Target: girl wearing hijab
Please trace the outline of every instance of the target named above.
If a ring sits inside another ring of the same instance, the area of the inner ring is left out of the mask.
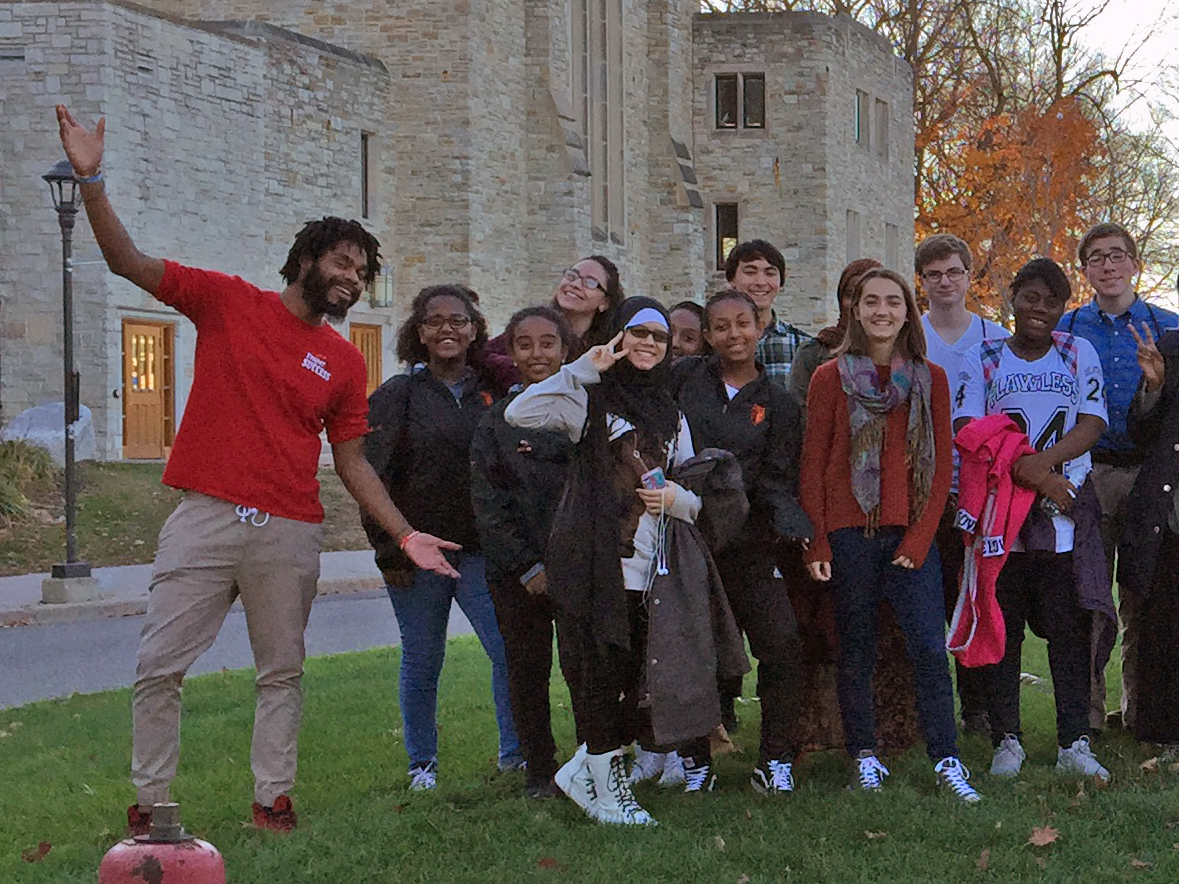
[[[642,745],[677,747],[696,764],[686,765],[688,792],[703,789],[709,774],[708,735],[721,719],[716,684],[718,666],[725,675],[746,665],[736,630],[702,542],[693,525],[701,505],[701,497],[669,478],[672,470],[694,456],[691,433],[668,388],[671,330],[667,310],[650,298],[630,298],[620,306],[609,342],[594,348],[547,380],[529,386],[505,409],[506,422],[521,428],[557,428],[576,444],[570,475],[554,523],[546,561],[548,590],[555,606],[561,664],[567,678],[579,687],[571,693],[577,732],[585,742],[556,776],[557,785],[596,821],[649,826],[655,821],[635,800],[628,781],[622,748],[637,738]]]
[[[838,695],[846,748],[857,764],[856,782],[861,790],[879,790],[888,771],[877,759],[872,678],[875,661],[875,611],[882,595],[892,604],[905,637],[913,672],[919,717],[937,780],[968,804],[981,800],[958,757],[952,686],[947,659],[939,558],[931,543],[948,494],[951,475],[950,394],[945,372],[927,361],[919,311],[908,283],[896,272],[877,267],[862,274],[854,285],[847,334],[834,359],[816,369],[808,392],[808,417],[802,455],[802,502],[816,533],[803,558],[813,579],[833,582],[839,644]]]
[[[525,794],[538,799],[555,797],[556,747],[552,731],[549,696],[553,633],[553,606],[546,589],[547,578],[544,557],[553,519],[564,486],[573,444],[565,433],[546,429],[522,430],[508,424],[502,415],[514,397],[529,386],[549,378],[559,370],[574,339],[562,314],[548,306],[527,307],[512,316],[505,331],[509,350],[524,383],[492,408],[478,426],[471,446],[472,494],[476,521],[485,555],[488,581],[506,651],[512,709],[527,767]]]

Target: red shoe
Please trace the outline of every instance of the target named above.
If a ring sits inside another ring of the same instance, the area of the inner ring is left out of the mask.
[[[289,833],[297,827],[297,816],[290,798],[284,794],[276,799],[272,807],[264,807],[257,802],[253,803],[252,807],[254,827],[282,833]]]
[[[141,811],[137,803],[128,807],[127,814],[127,827],[128,837],[134,837],[149,834],[152,820],[152,811]]]

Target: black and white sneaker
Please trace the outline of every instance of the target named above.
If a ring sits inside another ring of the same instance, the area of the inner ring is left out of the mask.
[[[794,790],[794,780],[791,762],[772,759],[760,762],[754,769],[751,776],[751,784],[755,790],[762,794],[771,795],[789,793]]]
[[[684,792],[689,793],[712,791],[715,785],[716,777],[711,774],[711,765],[709,761],[698,763],[692,758],[683,756],[683,768],[685,783]]]

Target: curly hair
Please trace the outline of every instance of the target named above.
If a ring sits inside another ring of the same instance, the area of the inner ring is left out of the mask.
[[[375,278],[381,267],[380,245],[378,240],[358,222],[333,216],[327,216],[317,221],[308,221],[296,236],[280,274],[288,285],[297,281],[301,272],[303,259],[309,259],[313,264],[340,242],[355,244],[366,256],[366,276],[362,282],[366,285]]]
[[[437,297],[452,297],[462,302],[466,314],[472,322],[475,334],[467,353],[482,347],[488,339],[486,319],[475,305],[477,296],[473,290],[462,284],[442,284],[424,287],[412,301],[410,315],[398,330],[396,351],[399,360],[411,366],[429,361],[429,353],[419,334],[419,327],[424,321],[431,301]]]
[[[515,334],[519,325],[528,319],[537,317],[545,319],[553,323],[557,330],[560,339],[567,352],[572,352],[575,346],[575,337],[567,319],[560,310],[549,306],[530,306],[522,309],[513,314],[509,320],[503,333],[509,354],[513,351]]]

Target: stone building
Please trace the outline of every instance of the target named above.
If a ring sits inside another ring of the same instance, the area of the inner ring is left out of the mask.
[[[458,279],[475,287],[494,327],[522,304],[548,299],[560,271],[580,256],[601,252],[619,263],[627,290],[671,301],[701,296],[716,268],[718,242],[760,236],[781,244],[791,266],[778,312],[806,327],[826,323],[833,280],[853,250],[905,267],[912,252],[912,133],[909,71],[882,39],[855,23],[812,14],[704,16],[690,0],[244,0],[71,0],[0,1],[0,106],[12,135],[0,144],[0,404],[5,422],[26,407],[61,397],[59,233],[41,175],[61,154],[51,107],[60,100],[85,122],[107,116],[107,190],[135,241],[147,253],[236,273],[260,285],[279,288],[278,270],[301,223],[327,213],[361,218],[381,240],[388,268],[343,330],[365,351],[373,383],[395,371],[394,334],[409,299],[424,284]],[[195,337],[191,324],[106,271],[83,218],[75,232],[76,335],[82,400],[92,411],[101,458],[161,456],[184,409]]]

